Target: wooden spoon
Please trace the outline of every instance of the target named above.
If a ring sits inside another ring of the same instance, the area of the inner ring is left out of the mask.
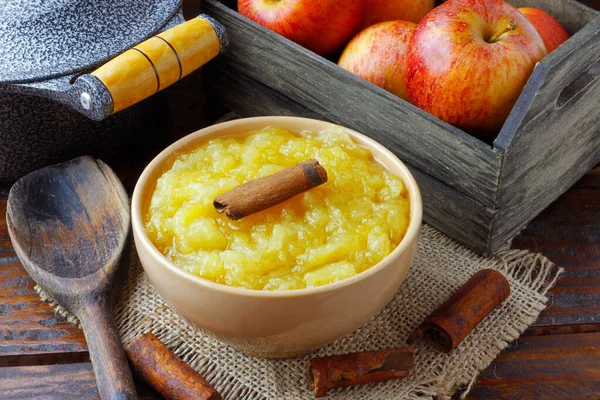
[[[79,318],[82,323],[101,398],[115,400],[137,398],[134,384],[111,312],[116,298],[116,290],[124,278],[121,274],[126,272],[130,239],[130,219],[128,197],[120,182],[112,170],[100,160],[85,156],[68,162],[43,168],[19,179],[10,190],[7,207],[7,222],[12,243],[21,262],[35,281],[62,306]]]

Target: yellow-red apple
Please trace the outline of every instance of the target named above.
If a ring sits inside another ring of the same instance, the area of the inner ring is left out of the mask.
[[[543,10],[531,7],[517,8],[534,26],[542,38],[545,44],[548,53],[554,50],[561,44],[567,40],[570,36],[561,24],[552,16]]]
[[[396,20],[402,20],[417,23],[434,7],[434,0],[367,0],[365,15],[360,28],[364,29],[376,23],[380,22]]]
[[[520,94],[536,63],[546,55],[546,49],[542,39],[532,24],[513,6],[501,0],[449,0],[433,10],[419,23],[410,41],[407,57],[407,88],[411,100],[415,105],[445,121],[476,135],[488,135],[500,129]]]
[[[408,94],[406,90],[405,75],[406,66],[405,58],[409,42],[417,24],[405,21],[389,21],[373,25],[359,33],[346,47],[338,63],[339,66],[380,87],[408,101]]]
[[[356,33],[364,15],[366,0],[238,0],[238,12],[256,22],[321,55],[326,55],[340,48]]]

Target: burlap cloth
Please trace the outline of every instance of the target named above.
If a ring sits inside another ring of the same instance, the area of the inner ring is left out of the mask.
[[[310,355],[296,359],[272,360],[248,357],[210,338],[189,324],[165,304],[147,279],[136,257],[133,257],[130,275],[115,311],[115,316],[124,344],[128,343],[142,332],[151,331],[178,355],[211,382],[226,400],[249,399],[313,399],[313,394],[307,385],[306,373],[308,361],[311,357],[367,350],[404,346],[409,333],[433,310],[474,273],[485,268],[492,268],[504,273],[511,286],[511,296],[478,326],[454,352],[445,355],[425,344],[417,344],[414,366],[409,378],[330,391],[329,399],[355,399],[368,400],[449,398],[461,388],[465,395],[473,385],[479,372],[486,368],[496,356],[534,322],[548,300],[546,294],[560,273],[546,257],[525,251],[511,250],[507,245],[490,258],[482,258],[431,227],[424,225],[418,253],[407,278],[388,306],[360,329],[330,344]],[[54,304],[60,314],[77,324],[76,319],[59,306]],[[40,292],[41,298],[51,301],[44,293]],[[340,310],[341,314],[353,310]]]

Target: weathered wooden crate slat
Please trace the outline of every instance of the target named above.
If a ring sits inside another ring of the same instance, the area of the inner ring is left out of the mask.
[[[214,93],[220,102],[245,116],[262,115],[296,115],[328,120],[367,134],[380,142],[397,154],[412,170],[420,184],[425,202],[425,220],[480,253],[489,254],[509,239],[596,163],[600,161],[599,109],[600,96],[600,13],[571,0],[545,0],[509,1],[517,6],[533,6],[547,10],[561,21],[573,37],[539,63],[505,125],[492,145],[483,142],[338,67],[333,63],[260,26],[236,13],[233,9],[215,0],[205,0],[204,9],[224,23],[231,38],[231,50],[206,70]]]
[[[499,211],[493,232],[492,249],[515,235],[529,221],[563,193],[600,160],[600,18],[596,18],[584,27],[562,46],[539,63],[497,141],[505,147],[498,192],[497,207]],[[564,95],[575,79],[585,80],[582,87],[566,96]]]

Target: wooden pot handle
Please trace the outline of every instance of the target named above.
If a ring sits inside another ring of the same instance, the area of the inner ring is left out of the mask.
[[[200,16],[162,32],[139,44],[106,63],[94,71],[78,78],[74,85],[78,90],[79,99],[78,110],[92,119],[101,120],[107,116],[116,113],[145,99],[176,82],[197,69],[225,50],[228,44],[227,36],[223,25],[209,16],[202,14]]]
[[[130,369],[109,307],[104,300],[89,304],[81,309],[78,316],[82,324],[101,399],[106,400],[124,400],[137,399],[135,387]]]

